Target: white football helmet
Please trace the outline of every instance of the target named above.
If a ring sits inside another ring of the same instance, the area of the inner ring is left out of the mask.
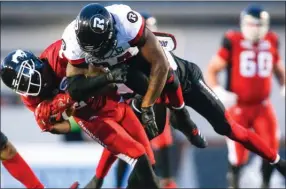
[[[270,17],[268,12],[267,12],[262,8],[259,6],[255,5],[251,5],[245,9],[241,12],[240,19],[240,25],[242,33],[245,39],[255,42],[261,39],[263,39],[269,30]]]

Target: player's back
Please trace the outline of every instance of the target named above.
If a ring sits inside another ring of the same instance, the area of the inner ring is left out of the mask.
[[[49,46],[41,53],[40,58],[42,59],[46,59],[47,61],[47,62],[56,74],[60,79],[64,78],[66,74],[66,69],[68,62],[68,60],[63,56],[62,49],[65,45],[66,44],[62,43],[62,40],[57,40]]]
[[[273,65],[277,62],[278,58],[278,49],[277,47],[278,43],[276,34],[272,32],[268,32],[266,36],[263,39],[256,43],[253,43],[247,40],[245,40],[241,32],[237,31],[227,31],[225,37],[224,42],[227,49],[222,56],[228,57],[227,59],[228,65],[227,74],[228,78],[227,85],[227,89],[237,94],[239,99],[237,100],[242,103],[260,103],[269,97],[271,90],[271,80],[273,69]]]

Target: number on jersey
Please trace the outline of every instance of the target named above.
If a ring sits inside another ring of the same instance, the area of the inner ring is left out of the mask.
[[[263,51],[258,53],[257,58],[257,64],[255,61],[255,55],[256,55],[254,51],[242,51],[240,55],[240,74],[244,77],[253,77],[257,74],[260,77],[266,77],[270,76],[272,72],[273,62],[273,58],[271,53]]]
[[[137,14],[132,11],[130,11],[127,15],[128,22],[129,21],[132,23],[134,23],[138,21],[138,17]]]

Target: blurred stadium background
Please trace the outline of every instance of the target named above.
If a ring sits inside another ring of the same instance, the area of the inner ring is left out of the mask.
[[[23,106],[16,95],[1,84],[1,129],[16,146],[31,165],[39,177],[47,187],[65,187],[75,180],[79,180],[83,186],[93,176],[102,148],[96,143],[92,142],[84,136],[84,141],[68,142],[63,136],[41,133],[33,118],[33,114]],[[140,11],[146,11],[156,16],[158,20],[159,30],[172,33],[176,36],[178,44],[176,54],[187,59],[197,63],[204,71],[212,55],[216,52],[223,34],[227,29],[238,28],[240,12],[249,2],[120,2],[129,5],[134,9]],[[1,60],[8,52],[18,48],[26,49],[38,54],[54,41],[61,38],[64,27],[76,17],[77,13],[86,2],[1,2]],[[200,150],[192,147],[181,137],[176,137],[179,142],[186,142],[187,146],[182,158],[182,162],[178,164],[176,146],[174,146],[174,166],[179,166],[179,170],[176,175],[176,179],[180,187],[225,188],[226,184],[225,176],[227,167],[227,152],[224,138],[215,134],[211,126],[198,114],[190,110],[193,118],[206,136],[210,143],[210,148]],[[272,29],[279,34],[281,42],[281,55],[285,61],[285,2],[260,2],[270,12]],[[281,130],[281,152],[285,157],[285,100],[280,97],[278,84],[274,81],[271,99],[276,110]],[[246,167],[247,174],[243,174],[242,187],[259,187],[260,181],[259,171],[260,159],[255,156]],[[1,183],[2,188],[13,187],[22,187],[2,168]],[[279,188],[285,188],[285,182],[276,171],[272,180],[272,187]],[[114,187],[114,165],[106,180],[104,187]],[[115,2],[101,2],[107,5]],[[224,73],[220,79],[224,83]]]

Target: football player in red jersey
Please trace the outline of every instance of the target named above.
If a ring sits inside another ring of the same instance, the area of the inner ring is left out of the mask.
[[[123,80],[122,75],[123,70],[106,72],[97,68],[85,70],[85,74],[88,78],[91,75],[98,75],[99,81],[97,92],[105,95],[100,95],[95,92],[93,97],[80,102],[74,102],[65,91],[67,85],[65,75],[67,60],[61,56],[61,51],[62,41],[59,40],[52,44],[43,52],[39,58],[30,52],[21,50],[17,50],[12,52],[6,56],[1,64],[1,77],[3,82],[21,96],[24,103],[29,109],[35,113],[36,120],[40,128],[44,131],[48,131],[52,133],[63,134],[71,131],[79,126],[92,138],[97,141],[106,148],[105,149],[135,167],[129,179],[128,187],[134,187],[139,181],[145,183],[145,185],[154,188],[158,188],[155,175],[151,166],[155,164],[154,156],[148,139],[144,129],[130,107],[122,101],[120,97],[116,92],[117,88],[112,85],[105,85],[119,80]],[[104,82],[104,87],[99,83]],[[67,117],[72,114],[75,116]]]
[[[269,99],[271,91],[271,85],[272,73],[276,76],[281,87],[281,95],[285,96],[285,69],[279,54],[279,40],[277,34],[269,30],[269,14],[262,7],[255,5],[251,5],[242,11],[240,23],[241,31],[227,31],[224,36],[222,44],[220,48],[209,64],[207,76],[208,82],[224,104],[228,108],[228,112],[236,122],[248,129],[252,129],[266,141],[269,146],[278,151],[279,147],[279,130],[275,113]],[[247,163],[248,157],[248,150],[237,142],[227,140],[229,169],[227,176],[229,187],[239,188],[240,171],[242,166]],[[263,180],[262,187],[268,189],[273,168],[267,161],[263,160],[262,167],[262,172]],[[218,73],[226,68],[228,77],[226,88],[220,86],[217,79]]]

